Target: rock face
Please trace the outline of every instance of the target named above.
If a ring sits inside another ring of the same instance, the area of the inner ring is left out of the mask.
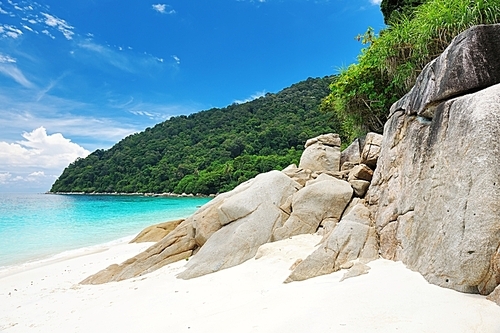
[[[137,235],[134,239],[129,242],[131,243],[152,242],[156,242],[162,239],[166,236],[184,221],[184,219],[178,219],[180,220],[171,221],[158,224],[151,226],[146,228]]]
[[[500,63],[497,59],[500,52],[500,41],[497,37],[500,33],[500,25],[474,27],[456,37],[446,51],[424,69],[411,92],[391,108],[391,116],[385,126],[381,152],[371,186],[366,197],[372,206],[380,239],[381,255],[387,259],[400,260],[410,268],[419,272],[431,283],[464,292],[490,294],[500,282],[500,169],[497,164],[500,159],[500,84]]]
[[[299,165],[299,168],[305,169],[309,169],[314,171],[318,170],[331,171],[336,172],[340,170],[340,160],[341,154],[340,147],[341,143],[340,138],[337,134],[326,134],[307,141],[305,146],[306,148],[301,157]]]
[[[468,93],[472,93],[496,84],[500,82],[500,64],[498,60],[498,56],[500,49],[500,40],[498,36],[500,29],[500,24],[481,25],[470,28],[456,37],[441,55],[427,65],[417,79],[414,88],[403,98],[394,104],[391,110],[391,114],[398,110],[408,110],[412,113],[428,119],[433,119],[435,110],[442,102]]]

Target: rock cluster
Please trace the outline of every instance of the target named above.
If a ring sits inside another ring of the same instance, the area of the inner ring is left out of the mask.
[[[349,166],[340,171],[341,150],[339,137],[335,134],[326,134],[308,141],[299,167],[292,165],[281,172],[273,171],[262,174],[240,185],[233,190],[218,196],[202,207],[192,216],[183,221],[172,231],[144,252],[119,265],[113,265],[84,280],[82,284],[97,284],[125,279],[145,274],[175,261],[189,258],[186,268],[178,277],[186,280],[237,265],[253,257],[261,245],[305,233],[314,233],[320,229],[324,230],[324,247],[331,251],[340,252],[339,258],[332,267],[310,273],[309,277],[337,270],[343,265],[360,257],[365,261],[377,258],[378,251],[373,222],[362,199],[374,171],[364,163],[363,157],[356,159],[344,158]],[[373,142],[381,142],[381,136],[377,134],[368,134],[365,146],[353,155],[362,156],[365,150],[370,152],[366,157],[372,161],[378,156],[373,147]],[[300,272],[316,258],[312,257],[304,260],[296,269]],[[350,245],[341,249],[332,247],[341,239],[347,240]],[[145,235],[152,231],[146,230]]]
[[[159,241],[180,225],[185,219],[180,219],[178,220],[170,221],[150,226],[146,228],[138,234],[135,238],[130,241],[130,243],[153,242]]]

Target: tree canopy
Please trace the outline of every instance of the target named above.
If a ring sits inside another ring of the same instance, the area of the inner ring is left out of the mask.
[[[166,192],[204,194],[210,194],[228,190],[262,172],[283,168],[292,163],[298,163],[305,141],[320,134],[339,131],[340,125],[336,117],[318,112],[321,101],[328,93],[333,77],[308,79],[274,94],[270,93],[250,102],[202,111],[188,116],[177,116],[144,131],[127,137],[108,150],[97,150],[85,158],[77,160],[66,168],[51,188],[51,192],[84,192],[161,193]]]

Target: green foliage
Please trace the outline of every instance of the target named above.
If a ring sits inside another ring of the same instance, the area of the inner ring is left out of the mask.
[[[236,104],[220,109],[213,109],[186,116],[174,117],[142,132],[127,137],[108,150],[97,150],[84,159],[79,159],[67,167],[51,188],[51,192],[89,192],[160,193],[165,192],[210,194],[228,190],[262,172],[279,169],[298,162],[306,140],[323,133],[338,132],[340,124],[336,118],[319,112],[319,104],[328,93],[333,77],[307,79],[276,94],[270,94],[248,103]]]
[[[373,30],[368,30],[364,37],[357,36],[360,41],[365,40],[368,47],[364,49],[358,58],[358,63],[343,69],[337,79],[331,85],[331,93],[322,103],[322,110],[334,115],[343,122],[343,137],[349,140],[368,131],[381,132],[391,105],[409,91],[418,75],[425,65],[440,54],[449,44],[453,37],[474,25],[496,23],[500,22],[500,0],[481,0],[477,1],[461,0],[429,0],[414,9],[412,17],[402,15],[390,26],[378,35],[373,36]]]

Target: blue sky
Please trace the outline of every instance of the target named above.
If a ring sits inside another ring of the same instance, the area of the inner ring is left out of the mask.
[[[174,116],[251,100],[268,92],[273,93],[307,78],[334,74],[342,67],[354,62],[362,46],[354,37],[371,26],[377,31],[384,27],[378,1],[362,0],[172,0],[165,2],[138,0],[38,0],[0,0],[0,192],[19,191],[46,191],[64,168],[78,157],[83,157],[98,148],[108,148],[126,136]]]

